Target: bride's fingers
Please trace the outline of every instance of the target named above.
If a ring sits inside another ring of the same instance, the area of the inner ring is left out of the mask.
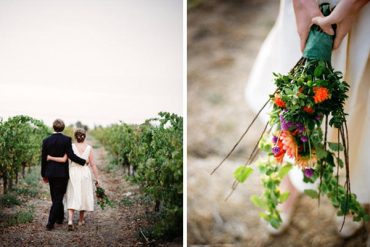
[[[334,35],[334,31],[332,27],[331,26],[331,25],[327,26],[320,26],[321,29],[326,33],[330,35]]]
[[[315,17],[312,19],[312,23],[317,25],[326,33],[330,35],[334,35],[334,31],[330,23],[327,22],[325,17],[317,16],[319,17]]]

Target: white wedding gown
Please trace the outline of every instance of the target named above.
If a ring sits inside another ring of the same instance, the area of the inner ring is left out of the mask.
[[[78,164],[71,161],[69,167],[69,179],[67,187],[66,197],[66,201],[67,209],[72,209],[80,211],[94,211],[94,193],[92,176],[91,171],[89,166],[87,165],[82,166]],[[73,152],[78,156],[83,159],[88,160],[91,150],[91,146],[88,145],[81,155],[75,144],[72,144]]]
[[[349,83],[351,87],[346,105],[346,112],[350,114],[347,118],[349,131],[349,144],[351,191],[357,194],[358,200],[362,203],[370,203],[370,64],[369,60],[370,42],[370,4],[368,3],[361,11],[349,34],[344,39],[339,48],[333,52],[332,59],[332,64],[335,69],[343,72],[345,80]],[[273,28],[262,45],[251,72],[245,93],[248,104],[256,113],[267,100],[269,96],[275,89],[272,72],[284,74],[288,73],[302,55],[299,47],[300,43],[296,27],[292,0],[281,0],[279,16]],[[299,191],[313,186],[302,182],[303,175],[300,169],[296,168],[289,173],[292,182]],[[267,122],[269,109],[265,109],[261,116],[263,122]],[[336,142],[335,131],[330,134],[332,141]],[[328,2],[335,5],[338,1],[318,1],[319,3],[324,2]]]

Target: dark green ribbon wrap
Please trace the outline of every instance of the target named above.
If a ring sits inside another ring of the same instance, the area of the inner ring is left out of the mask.
[[[322,31],[320,27],[314,24],[311,28],[306,44],[303,54],[303,57],[310,59],[313,59],[322,61],[331,62],[331,57],[334,39],[334,35],[329,35]],[[328,16],[331,12],[329,4],[325,3],[319,6],[324,16]]]

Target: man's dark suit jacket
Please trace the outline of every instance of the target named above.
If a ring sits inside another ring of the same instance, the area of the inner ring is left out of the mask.
[[[42,177],[50,178],[57,177],[62,177],[69,178],[69,170],[68,159],[64,164],[52,161],[47,161],[47,155],[58,157],[62,157],[67,153],[68,158],[77,163],[83,166],[87,161],[75,155],[72,149],[72,141],[70,137],[66,136],[61,133],[55,133],[43,140],[42,151],[42,162],[41,173]]]

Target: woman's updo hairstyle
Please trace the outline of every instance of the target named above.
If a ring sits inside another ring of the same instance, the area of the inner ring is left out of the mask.
[[[75,137],[78,143],[80,143],[84,142],[84,141],[86,137],[86,131],[84,129],[80,128],[76,130],[74,134]]]

